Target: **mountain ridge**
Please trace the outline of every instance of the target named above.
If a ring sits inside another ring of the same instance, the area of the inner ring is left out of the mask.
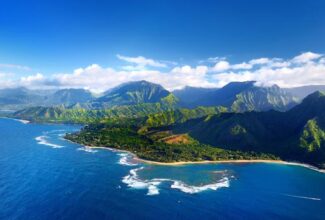
[[[243,82],[233,82],[229,83],[223,87],[218,89],[201,89],[195,88],[180,90],[177,91],[176,95],[180,94],[179,98],[184,107],[188,107],[190,108],[200,106],[217,106],[219,105],[227,107],[231,110],[239,112],[250,111],[264,111],[272,109],[283,111],[287,110],[297,104],[298,100],[292,95],[279,87],[280,86],[275,85],[268,87],[264,87],[256,86],[256,81],[247,81]],[[197,90],[201,91],[196,95],[192,94]],[[190,95],[186,95],[186,90],[189,90]]]
[[[174,125],[164,128],[171,130],[176,133],[187,133],[192,137],[203,143],[221,147],[225,149],[234,150],[254,151],[274,154],[288,160],[299,160],[303,162],[310,163],[321,167],[325,167],[325,113],[325,94],[320,92],[315,92],[304,99],[301,103],[290,110],[285,112],[280,112],[272,110],[265,112],[224,113],[204,117],[187,121],[184,123]]]

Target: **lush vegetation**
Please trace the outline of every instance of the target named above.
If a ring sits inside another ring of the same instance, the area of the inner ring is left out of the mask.
[[[47,107],[33,107],[18,111],[12,115],[16,118],[21,118],[36,122],[68,123],[77,123],[84,124],[104,122],[117,122],[126,118],[131,119],[137,118],[145,121],[145,126],[153,127],[167,125],[184,122],[188,120],[227,111],[227,109],[223,107],[199,107],[195,109],[181,109],[175,108],[173,98],[169,95],[161,100],[159,103],[144,103],[135,105],[117,106],[106,109],[102,109],[94,110],[82,108],[81,107],[67,108],[65,106]]]
[[[231,160],[244,159],[248,160],[253,159],[280,159],[270,154],[225,150],[200,143],[192,139],[189,140],[187,144],[179,143],[181,144],[170,144],[165,142],[166,135],[169,136],[168,134],[162,135],[155,135],[151,132],[146,134],[138,132],[139,127],[131,125],[127,126],[119,126],[115,124],[100,124],[87,126],[78,133],[66,135],[66,138],[72,141],[89,146],[99,146],[127,150],[134,153],[140,158],[154,161],[165,162],[190,161],[196,161],[209,160],[213,161],[220,160]]]
[[[236,97],[231,105],[231,110],[235,112],[258,111],[264,111],[273,109],[275,110],[284,111],[291,108],[296,104],[298,100],[296,99],[286,91],[282,90],[277,86],[270,87],[253,87],[243,91],[237,94]]]
[[[42,122],[65,123],[75,123],[86,124],[106,121],[117,120],[125,118],[135,118],[144,117],[152,113],[156,113],[168,110],[174,107],[160,103],[143,103],[143,104],[124,106],[118,106],[107,109],[101,109],[95,110],[80,108],[67,108],[63,106],[49,107],[33,107],[21,110],[14,113],[12,117],[25,119],[36,122]]]
[[[146,121],[146,125],[150,127],[155,127],[169,125],[177,123],[182,123],[186,121],[191,119],[203,117],[203,116],[216,114],[221,112],[225,112],[228,110],[224,107],[219,106],[221,107],[200,107],[193,109],[186,109],[184,108],[180,109],[170,110],[154,114],[149,114]]]
[[[274,111],[262,112],[226,113],[213,115],[186,121],[186,122],[160,128],[162,130],[170,130],[177,134],[187,133],[192,137],[203,143],[221,147],[225,149],[248,151],[265,152],[277,155],[285,159],[306,162],[321,167],[325,167],[325,95],[319,92],[317,92],[307,97],[301,104],[286,112],[278,112]]]
[[[309,152],[313,152],[318,150],[324,145],[325,139],[325,130],[321,128],[317,119],[311,119],[313,120],[309,120],[305,126],[302,133],[300,137],[300,142],[299,146],[305,149]],[[323,126],[322,126],[323,128],[325,127]]]

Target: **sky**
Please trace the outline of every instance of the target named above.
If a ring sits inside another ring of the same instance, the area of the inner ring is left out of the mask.
[[[127,81],[146,80],[161,84],[169,90],[179,89],[185,86],[208,87],[220,87],[232,81],[241,81],[254,80],[265,86],[276,84],[283,87],[290,87],[317,84],[325,84],[325,1],[321,0],[226,0],[222,1],[214,0],[126,0],[104,1],[98,0],[32,1],[0,0],[0,88],[20,86],[31,88],[86,88],[98,93]]]

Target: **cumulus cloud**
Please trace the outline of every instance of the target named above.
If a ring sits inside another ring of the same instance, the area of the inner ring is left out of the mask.
[[[293,58],[292,61],[295,63],[306,63],[312,61],[321,57],[323,56],[320,54],[315,53],[311,52],[305,52],[307,53],[303,53]]]
[[[231,67],[229,63],[229,62],[222,60],[223,61],[218,61],[214,66],[212,69],[212,71],[220,72],[223,71],[230,69]]]
[[[8,75],[5,77],[0,74],[0,87],[19,86],[25,86],[31,88],[86,88],[96,92],[101,92],[125,82],[132,81],[145,80],[160,84],[170,90],[179,89],[185,86],[204,87],[220,87],[230,82],[237,81],[248,81],[253,80],[263,85],[270,85],[277,84],[282,87],[291,87],[316,84],[325,84],[325,56],[316,53],[306,52],[289,59],[273,58],[258,58],[238,63],[232,63],[226,59],[218,60],[214,64],[208,63],[197,65],[167,66],[161,70],[161,62],[139,56],[134,58],[121,56],[119,58],[123,59],[131,64],[130,67],[125,66],[121,68],[104,67],[97,64],[93,64],[82,68],[78,68],[71,72],[49,75],[45,75],[38,73],[28,76],[22,77],[18,80],[11,80]],[[152,68],[143,68],[147,66]]]
[[[202,85],[203,86],[214,86],[205,77],[208,71],[207,66],[202,66],[192,67],[188,66],[176,67],[166,72],[161,72],[157,70],[140,70],[124,71],[126,70],[119,71],[112,68],[105,68],[95,64],[83,68],[76,69],[72,74],[58,74],[53,77],[61,86],[68,87],[81,87],[90,89],[94,91],[100,92],[118,85],[125,82],[131,81],[146,80],[162,84],[165,87],[170,90],[183,87],[187,85],[196,86]]]
[[[261,66],[257,68],[250,70],[242,71],[232,71],[224,72],[217,74],[213,74],[213,80],[217,82],[220,87],[230,82],[235,81],[246,81],[253,80],[258,82],[264,85],[271,85],[276,84],[282,87],[292,87],[308,85],[314,85],[325,84],[325,64],[323,61],[323,55],[317,54],[310,52],[306,52],[308,53],[303,53],[291,59],[286,61],[278,58],[265,60]],[[259,64],[262,62],[258,62]]]
[[[244,63],[234,64],[232,67],[232,69],[250,69],[254,66],[253,65],[249,63],[243,62]]]
[[[257,59],[253,59],[248,62],[252,65],[259,65],[268,64],[271,60],[268,58],[259,58]]]
[[[22,77],[21,80],[22,83],[28,83],[26,84],[37,81],[41,81],[44,80],[44,76],[40,73],[36,73],[38,74],[28,76],[26,77]]]

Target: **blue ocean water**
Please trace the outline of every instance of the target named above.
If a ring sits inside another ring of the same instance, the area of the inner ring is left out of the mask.
[[[10,119],[0,119],[0,219],[139,219],[325,219],[325,174],[302,167],[297,166],[270,164],[217,164],[174,166],[158,166],[134,163],[128,154],[99,149],[89,149],[62,139],[64,133],[78,130],[79,126],[36,124],[26,124]]]

